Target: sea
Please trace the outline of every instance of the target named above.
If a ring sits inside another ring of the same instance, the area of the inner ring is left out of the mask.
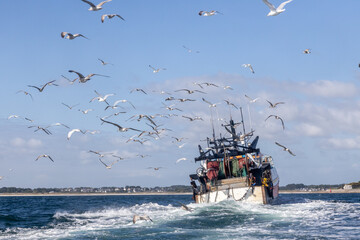
[[[207,240],[214,239],[218,240],[235,239],[360,239],[360,193],[342,194],[330,193],[326,194],[280,194],[278,201],[271,205],[256,204],[231,200],[208,204],[194,204],[190,195],[143,195],[97,196],[24,196],[0,197],[0,239],[118,239],[134,239],[139,240],[164,239],[202,239]],[[133,215],[148,215],[152,221],[146,220],[138,220],[134,225],[133,220]],[[180,204],[186,204],[192,211],[183,210]]]

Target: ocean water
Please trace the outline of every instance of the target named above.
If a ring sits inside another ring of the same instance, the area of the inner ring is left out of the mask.
[[[213,204],[193,204],[190,195],[161,196],[157,195],[145,196],[72,196],[0,197],[0,239],[138,239],[223,239],[360,239],[360,194],[281,194],[278,203],[271,205],[252,204],[230,200]],[[139,221],[133,224],[131,218],[135,215],[148,215],[153,221]],[[179,202],[193,208],[192,213],[181,209]]]

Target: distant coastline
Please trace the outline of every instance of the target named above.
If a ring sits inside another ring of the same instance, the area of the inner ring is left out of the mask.
[[[128,196],[145,195],[143,196],[152,195],[192,195],[192,193],[190,192],[185,192],[181,193],[177,192],[157,192],[159,193],[153,192],[144,192],[140,193],[0,193],[0,197],[10,197],[15,196],[13,197],[26,196],[34,197],[37,196]],[[360,193],[360,189],[351,189],[347,190],[343,189],[331,189],[331,193],[330,190],[312,191],[287,190],[280,190],[279,193],[282,194],[321,194],[340,193],[344,194],[351,193]]]
[[[0,197],[22,196],[117,196],[146,195],[192,195],[192,193],[188,192],[181,193],[175,192],[161,192],[157,193],[153,192],[148,192],[144,193],[0,193]]]

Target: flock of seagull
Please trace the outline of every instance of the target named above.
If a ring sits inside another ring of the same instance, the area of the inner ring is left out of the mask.
[[[164,134],[173,132],[171,129],[165,128],[158,122],[158,119],[167,119],[179,117],[190,122],[204,121],[203,117],[199,116],[190,116],[183,111],[176,103],[168,105],[163,102],[178,102],[179,103],[201,101],[207,104],[210,110],[224,103],[230,108],[239,109],[240,107],[226,99],[216,103],[211,102],[205,98],[207,88],[221,88],[226,91],[234,90],[231,86],[222,86],[218,84],[209,82],[193,82],[194,89],[183,88],[176,90],[172,93],[164,90],[154,90],[151,92],[167,96],[162,103],[167,113],[157,113],[152,115],[146,114],[136,114],[130,117],[125,121],[145,121],[145,125],[150,129],[145,130],[141,127],[130,127],[108,120],[109,118],[128,113],[130,110],[125,108],[124,104],[136,111],[136,106],[127,99],[120,99],[115,101],[111,104],[109,99],[115,96],[115,92],[103,95],[94,89],[95,95],[88,103],[96,101],[104,104],[104,111],[122,109],[107,116],[99,117],[100,124],[110,125],[120,132],[132,132],[136,134],[127,139],[126,143],[135,142],[142,145],[150,141],[158,140],[168,135]],[[70,140],[73,134],[97,134],[101,132],[97,130],[86,130],[78,128],[71,129],[69,126],[62,123],[55,123],[42,126],[40,125],[31,125],[27,128],[33,128],[35,133],[39,131],[52,136],[51,127],[60,126],[68,129],[67,136],[67,140]],[[110,169],[121,160],[125,160],[125,157],[118,156],[113,153],[108,153],[92,150],[87,152],[97,156],[100,162],[106,169]],[[109,78],[110,76],[94,73],[85,75],[74,70],[68,70],[68,72],[73,74],[77,77],[72,80],[65,76],[61,75],[71,85],[77,82],[84,85],[94,77],[104,77]],[[293,0],[285,1],[276,8],[266,0],[262,0],[270,9],[268,16],[275,16],[285,11],[284,6]],[[29,89],[35,89],[40,94],[50,87],[58,87],[56,80],[52,80],[41,85],[42,86],[28,85]],[[111,2],[111,0],[104,1],[96,5],[89,1],[85,0],[80,0],[90,6],[89,11],[97,11],[102,10],[105,3]],[[81,37],[89,40],[89,38],[79,33],[74,34],[67,32],[61,32],[61,38],[72,40]],[[187,144],[182,141],[186,138],[176,136],[170,136],[175,140],[171,142],[181,149]],[[116,17],[124,21],[126,20],[118,14],[105,14],[101,16],[101,22],[104,23],[105,19],[111,19]],[[283,119],[279,115],[271,114],[264,120],[267,121],[272,118],[280,121],[282,127],[285,131],[285,124]],[[197,14],[206,17],[212,16],[223,13],[213,10],[211,11],[201,11]],[[141,88],[135,88],[130,91],[130,94],[141,94],[148,95],[148,92]],[[49,154],[41,154],[35,158],[35,162],[42,158],[46,158],[53,162],[55,161]],[[286,102],[273,102],[266,100],[270,108],[273,109]],[[167,68],[148,66],[155,75]],[[29,118],[16,115],[10,115],[7,119],[17,118],[21,118],[32,123],[35,122]],[[250,105],[256,102],[261,98],[252,98],[246,95],[244,95]],[[296,156],[290,149],[275,141],[276,145],[282,148],[290,154]],[[27,90],[20,90],[16,93],[22,93],[34,100],[34,96]],[[75,109],[79,104],[73,104],[60,103],[70,110]],[[248,63],[241,66],[247,68],[255,75],[254,67]],[[199,51],[193,50],[183,45],[182,47],[189,53],[200,53]],[[151,220],[151,219],[139,216],[134,217],[134,223],[138,220]],[[87,114],[94,109],[78,109],[78,111]],[[175,160],[176,164],[187,160],[186,156]],[[149,155],[139,153],[135,156],[141,158],[149,157]],[[190,98],[178,97],[173,94],[186,94]],[[164,167],[159,166],[153,167],[147,167],[156,171]],[[311,49],[304,49],[303,54],[311,54]],[[102,65],[112,64],[98,58]],[[112,157],[110,162],[105,161],[104,158]],[[191,97],[201,95],[201,98]]]

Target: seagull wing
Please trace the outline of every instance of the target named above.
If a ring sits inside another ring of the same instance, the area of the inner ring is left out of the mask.
[[[276,10],[278,11],[283,10],[283,9],[287,3],[289,3],[293,0],[289,0],[287,1],[286,1],[282,3],[278,6]]]
[[[74,129],[70,131],[69,130],[67,137],[68,141],[69,140],[74,132],[81,132],[81,130],[79,129]]]
[[[104,4],[111,1],[112,0],[108,0],[104,1],[98,4],[97,7],[100,7]]]
[[[267,121],[267,119],[271,118],[269,117],[274,117],[276,115],[270,115],[264,120]]]
[[[106,168],[110,167],[102,161],[100,157],[99,160]]]
[[[202,100],[210,105],[212,105],[212,103],[211,103],[205,99],[203,97]]]
[[[282,145],[277,142],[275,142],[275,144],[285,149],[286,149],[286,147]]]
[[[205,92],[198,90],[194,90],[194,92],[198,92],[200,93],[207,94]]]
[[[181,158],[177,160],[176,163],[179,163],[180,161],[184,161],[188,159],[186,158]]]
[[[53,162],[55,161],[50,157],[52,156],[46,155],[46,157],[47,157]]]
[[[136,109],[134,105],[129,101],[126,101],[135,109]]]
[[[270,2],[267,1],[269,0],[263,0],[263,2],[271,9],[269,10],[276,11],[275,6],[274,8],[274,4],[273,6]]]
[[[121,16],[117,14],[114,16],[116,16],[125,21],[125,19]]]
[[[105,14],[101,16],[101,22],[103,23],[105,19],[105,18],[109,15]],[[103,61],[102,60],[102,62],[103,62]]]
[[[105,119],[100,118],[100,120],[106,123],[111,124],[117,127],[118,127],[119,131],[121,129],[124,129],[119,125],[117,124],[109,121],[103,120]]]
[[[85,0],[81,0],[84,2],[90,5],[90,6],[95,8],[96,7],[92,2]]]
[[[281,121],[283,129],[285,129],[284,122],[282,119],[282,118],[279,117],[277,118]]]
[[[83,75],[80,73],[73,70],[69,70],[68,72],[74,73],[78,75],[80,79],[81,78],[85,78],[84,75]]]
[[[150,68],[156,71],[156,69],[150,65],[149,66]]]
[[[296,156],[293,152],[288,149],[288,151],[291,155]]]

